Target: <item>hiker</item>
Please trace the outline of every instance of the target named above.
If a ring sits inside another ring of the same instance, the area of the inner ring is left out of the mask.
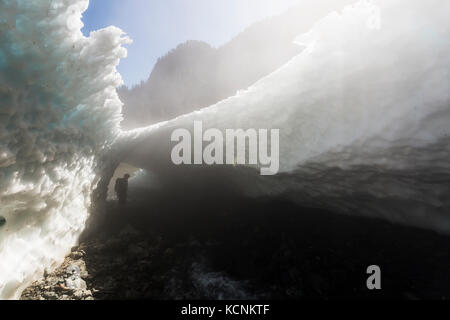
[[[129,177],[130,179],[130,174],[125,174],[123,178],[120,178],[116,179],[115,186],[115,191],[119,200],[119,204],[120,206],[124,206],[126,204],[127,200],[128,182]]]

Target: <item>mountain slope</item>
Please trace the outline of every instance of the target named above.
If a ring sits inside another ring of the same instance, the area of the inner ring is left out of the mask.
[[[296,55],[301,52],[302,48],[294,43],[296,36],[306,32],[311,28],[314,22],[331,11],[339,9],[345,4],[351,2],[347,0],[331,1],[320,1],[324,6],[318,5],[308,9],[306,14],[305,6],[299,5],[280,15],[263,20],[247,28],[233,39],[221,47],[215,48],[201,41],[189,41],[180,45],[158,60],[148,80],[131,89],[124,87],[119,89],[120,98],[124,103],[122,128],[129,129],[144,126],[173,118],[213,104],[233,95],[239,90],[244,90],[263,77],[278,69]]]

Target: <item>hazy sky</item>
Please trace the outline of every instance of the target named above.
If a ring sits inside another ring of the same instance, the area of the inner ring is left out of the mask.
[[[133,39],[134,43],[128,46],[128,58],[122,61],[118,68],[127,86],[131,86],[147,79],[157,59],[178,44],[188,40],[202,40],[214,46],[218,46],[228,41],[246,27],[259,20],[282,12],[302,0],[91,0],[89,8],[85,13],[83,19],[85,26],[83,31],[87,36],[90,31],[112,25],[120,27]]]

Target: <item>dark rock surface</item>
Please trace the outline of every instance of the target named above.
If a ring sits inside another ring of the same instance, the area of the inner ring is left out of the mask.
[[[210,210],[190,212],[155,206],[158,210],[129,206],[125,212],[119,213],[114,202],[108,203],[103,217],[98,216],[99,222],[82,239],[80,246],[74,248],[59,268],[24,291],[22,299],[269,299],[422,299],[450,299],[450,238],[429,231],[399,226],[378,220],[345,216],[311,209],[298,208],[290,203],[254,200],[219,208],[212,214]],[[380,265],[382,272],[382,291],[371,291],[366,288],[367,267],[373,264]],[[70,281],[78,276],[80,281]]]

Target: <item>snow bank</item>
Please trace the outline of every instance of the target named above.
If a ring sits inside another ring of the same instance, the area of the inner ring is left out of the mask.
[[[62,260],[68,249],[75,244],[87,218],[91,192],[95,178],[94,169],[98,155],[108,148],[119,133],[121,103],[114,88],[121,84],[121,77],[116,71],[116,65],[127,53],[120,45],[128,40],[122,37],[122,31],[113,27],[92,33],[88,39],[81,34],[81,15],[90,2],[83,0],[58,0],[20,1],[0,0],[0,216],[6,217],[6,224],[0,227],[0,298],[17,298],[24,286],[41,275],[46,267],[54,266]]]
[[[380,0],[355,4],[338,13],[332,13],[316,24],[310,32],[297,38],[297,42],[307,48],[279,70],[263,79],[247,90],[206,109],[148,128],[127,133],[125,141],[133,140],[136,145],[128,153],[127,162],[166,175],[162,180],[184,179],[187,186],[205,181],[199,177],[202,170],[170,167],[170,132],[179,127],[192,128],[194,120],[202,120],[204,128],[259,128],[280,128],[280,174],[272,177],[260,177],[257,170],[231,167],[228,174],[244,193],[253,196],[267,195],[288,197],[304,205],[327,208],[339,212],[380,217],[393,221],[450,233],[450,143],[450,78],[449,74],[450,58],[450,2],[443,0],[424,1],[420,0]]]

